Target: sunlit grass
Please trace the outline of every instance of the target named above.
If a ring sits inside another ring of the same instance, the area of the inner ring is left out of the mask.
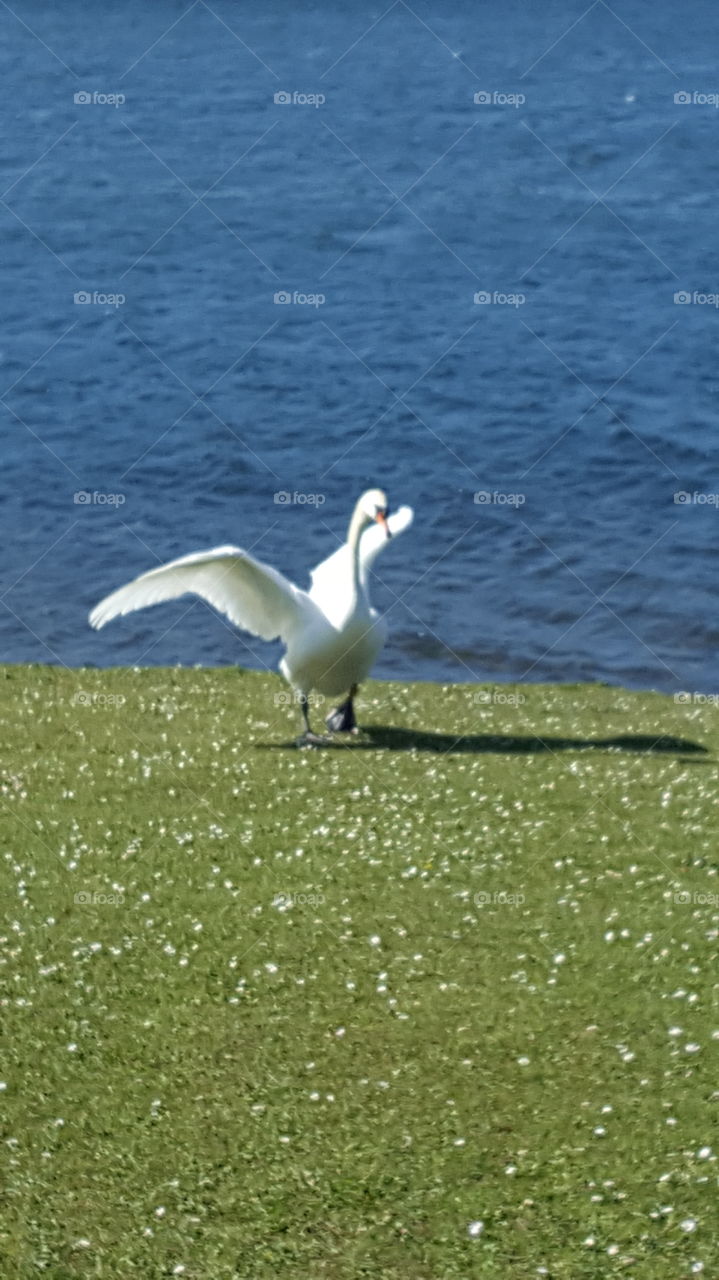
[[[352,745],[300,751],[291,745],[300,723],[278,679],[232,670],[67,671],[0,667],[2,767],[2,1092],[4,1180],[0,1275],[214,1280],[499,1277],[575,1280],[626,1274],[646,1280],[717,1274],[716,1216],[717,984],[718,903],[716,789],[717,707],[601,687],[368,685],[357,712],[367,731]]]

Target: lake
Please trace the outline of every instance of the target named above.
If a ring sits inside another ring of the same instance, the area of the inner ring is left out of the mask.
[[[280,648],[239,634],[201,602],[183,601],[133,615],[95,634],[86,613],[106,593],[147,568],[193,550],[234,542],[306,585],[308,570],[343,539],[354,500],[370,484],[415,507],[415,524],[379,560],[373,600],[389,612],[391,636],[376,675],[439,681],[605,681],[637,688],[712,691],[719,634],[716,600],[719,277],[714,254],[719,163],[716,66],[719,11],[702,2],[685,9],[550,3],[341,5],[134,3],[107,9],[70,1],[59,10],[41,1],[0,10],[0,92],[7,129],[0,163],[3,282],[1,506],[4,530],[0,648],[4,661],[107,666],[121,664],[275,665]]]

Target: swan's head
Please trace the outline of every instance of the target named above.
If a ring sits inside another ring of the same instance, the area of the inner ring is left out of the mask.
[[[387,521],[388,503],[386,494],[381,489],[369,489],[362,494],[357,505],[367,523],[372,522],[378,522],[384,529],[388,539],[391,535]]]

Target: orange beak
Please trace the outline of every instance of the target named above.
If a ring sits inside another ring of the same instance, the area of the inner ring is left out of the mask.
[[[386,512],[380,510],[375,517],[377,523],[381,525],[384,529],[387,540],[392,537],[391,532],[387,520]]]

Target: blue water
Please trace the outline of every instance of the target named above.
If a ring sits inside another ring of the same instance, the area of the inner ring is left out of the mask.
[[[238,542],[305,585],[307,570],[337,545],[358,492],[375,483],[416,508],[416,524],[379,561],[375,602],[390,610],[391,639],[376,674],[438,680],[604,680],[636,687],[712,690],[719,629],[714,585],[718,506],[692,497],[717,494],[718,310],[710,303],[674,304],[676,291],[719,291],[716,239],[719,110],[709,103],[676,104],[675,92],[715,94],[719,10],[706,2],[677,7],[572,3],[339,4],[127,2],[120,6],[17,0],[14,13],[0,8],[0,97],[6,132],[0,162],[3,307],[0,502],[4,525],[0,654],[10,662],[275,665],[278,647],[241,637],[201,603],[166,605],[91,632],[86,612],[107,591],[163,560],[217,543]],[[325,296],[322,305],[273,302],[281,290]],[[481,290],[525,296],[522,304],[473,302]],[[274,502],[279,491],[322,496],[322,505]],[[325,96],[323,104],[273,102],[277,92]],[[78,291],[125,297],[121,304],[73,302]],[[525,102],[474,103],[476,92],[523,95]],[[74,94],[124,95],[124,103],[74,101]],[[477,491],[518,498],[476,503]]]

